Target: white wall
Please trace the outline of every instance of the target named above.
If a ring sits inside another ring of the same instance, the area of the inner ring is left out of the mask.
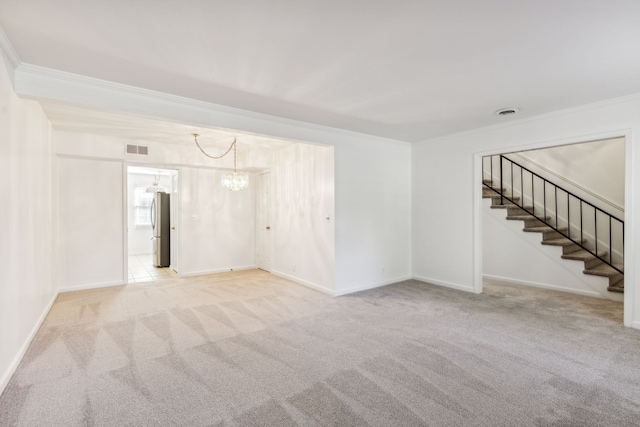
[[[275,162],[271,173],[272,195],[271,215],[272,219],[272,273],[288,278],[333,295],[335,288],[334,272],[335,268],[334,185],[334,164],[333,147],[329,147],[306,144],[297,144],[293,146],[278,150],[275,154]]]
[[[411,145],[362,139],[335,145],[336,229],[336,295],[344,294],[409,279],[411,275],[411,241],[412,229],[411,206]]]
[[[554,146],[622,136],[626,137],[625,192],[626,233],[625,284],[625,325],[640,328],[640,297],[636,264],[640,266],[640,251],[639,219],[634,213],[640,210],[640,152],[636,147],[640,143],[640,97],[632,96],[501,125],[424,142],[414,145],[412,158],[413,178],[413,275],[433,282],[471,291],[480,291],[482,270],[481,174],[481,156],[491,154]]]
[[[574,144],[537,150],[533,150],[517,153],[513,160],[517,162],[608,212],[623,218],[624,208],[625,152],[625,143],[624,138],[610,139],[579,144]]]
[[[0,205],[0,394],[2,392],[23,354],[57,294],[54,278],[53,249],[53,203],[51,179],[53,166],[51,140],[52,129],[40,106],[36,102],[19,99],[12,90],[9,76],[7,72],[8,62],[0,50],[0,183],[0,197],[2,201]]]
[[[244,191],[232,192],[222,187],[221,180],[226,171],[211,169],[185,167],[180,169],[180,192],[179,247],[179,271],[181,275],[194,275],[221,272],[232,269],[255,268],[255,224],[256,216],[255,193],[255,174],[249,174],[249,187]]]
[[[125,223],[123,216],[123,166],[121,162],[104,160],[58,157],[57,162],[58,177],[57,182],[57,262],[59,271],[58,282],[61,291],[124,284],[124,231]]]

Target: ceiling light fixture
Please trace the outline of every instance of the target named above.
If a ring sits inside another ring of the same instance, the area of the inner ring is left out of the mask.
[[[166,193],[166,189],[162,186],[159,185],[161,171],[158,171],[158,175],[154,175],[154,180],[151,186],[147,187],[146,190],[147,193]]]
[[[225,153],[219,156],[213,156],[205,152],[198,142],[197,138],[200,134],[194,133],[193,135],[196,144],[202,153],[209,158],[220,159],[226,156],[233,148],[234,158],[234,166],[233,173],[223,175],[222,180],[222,186],[231,191],[240,191],[245,189],[248,187],[249,181],[247,174],[238,173],[236,159],[237,161],[236,146],[236,139],[235,137],[229,148]]]
[[[512,115],[518,112],[519,110],[519,108],[506,108],[495,111],[497,112],[494,113],[499,116],[505,116]]]

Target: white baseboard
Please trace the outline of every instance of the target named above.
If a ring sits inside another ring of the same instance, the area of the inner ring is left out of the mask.
[[[633,321],[631,324],[631,328],[638,329],[640,329],[640,321]],[[1,390],[0,388],[0,392],[1,394]]]
[[[493,280],[527,286],[563,292],[598,298],[602,299],[606,299],[606,297],[599,293],[595,291],[583,290],[570,288],[554,285],[508,278],[504,277],[489,275],[483,275],[483,278]]]
[[[10,380],[20,363],[32,341],[45,319],[52,307],[60,292],[55,292],[53,296],[43,311],[36,323],[20,348],[14,359],[7,369],[0,378],[0,394],[1,396]]]
[[[85,290],[100,288],[107,287],[119,286],[123,286],[126,284],[121,280],[117,280],[119,281],[104,282],[89,284],[77,285],[60,287],[59,291],[60,293],[67,292]]]
[[[271,274],[284,278],[298,284],[302,285],[329,295],[335,296],[334,290],[325,287],[293,276],[287,274],[276,270],[272,270]]]
[[[205,270],[189,272],[181,272],[179,277],[189,277],[205,275],[214,274],[224,273],[232,271],[238,271],[255,269],[258,267],[255,265],[251,265],[249,266],[242,266],[222,268],[209,270]]]
[[[413,276],[412,279],[416,280],[430,284],[452,289],[466,292],[475,293],[473,286],[466,286],[453,283],[447,282],[442,281],[421,276]]]
[[[411,276],[404,276],[398,278],[386,280],[386,281],[376,283],[357,286],[337,291],[333,292],[335,296],[340,296],[354,293],[367,290],[389,285],[408,280],[412,278]]]

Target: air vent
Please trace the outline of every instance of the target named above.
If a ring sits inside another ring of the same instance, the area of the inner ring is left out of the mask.
[[[501,116],[507,116],[515,114],[520,110],[517,108],[504,108],[506,109],[501,109],[495,112],[496,115]]]
[[[148,146],[142,146],[130,144],[126,144],[126,153],[129,154],[148,155]]]

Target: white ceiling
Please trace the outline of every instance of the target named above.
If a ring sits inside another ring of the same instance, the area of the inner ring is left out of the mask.
[[[0,22],[22,62],[282,117],[406,141],[417,141],[519,118],[640,92],[640,0],[279,0],[214,1],[182,0],[121,0],[99,1],[73,0],[0,0]],[[500,118],[493,111],[507,107],[519,107],[522,111],[514,117]]]

